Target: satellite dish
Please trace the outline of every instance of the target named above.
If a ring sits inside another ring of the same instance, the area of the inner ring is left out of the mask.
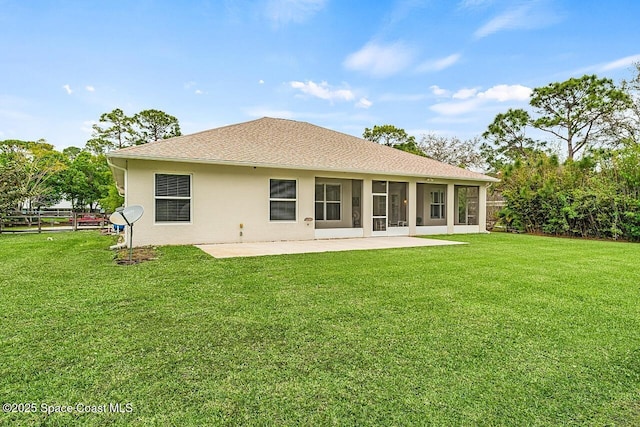
[[[123,217],[121,212],[116,211],[110,215],[109,220],[112,224],[122,226],[127,225],[127,222],[124,217]]]
[[[127,225],[131,225],[140,219],[144,212],[144,208],[139,205],[133,205],[124,208],[120,213],[124,218],[127,223]]]
[[[133,262],[132,261],[132,244],[133,228],[133,224],[140,219],[144,212],[144,208],[139,205],[133,205],[124,208],[113,213],[109,218],[109,219],[113,224],[122,226],[127,225],[129,226],[129,231],[128,235],[129,239],[129,263]]]

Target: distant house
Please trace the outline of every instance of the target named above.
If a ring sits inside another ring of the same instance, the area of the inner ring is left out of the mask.
[[[381,236],[396,236],[485,232],[486,187],[494,178],[307,123],[283,119],[263,118],[256,120],[114,151],[108,154],[108,161],[127,205],[143,205],[146,213],[134,227],[134,245],[245,242]]]

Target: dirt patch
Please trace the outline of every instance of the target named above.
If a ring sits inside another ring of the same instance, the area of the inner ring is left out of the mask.
[[[158,253],[156,247],[137,247],[132,249],[131,260],[129,260],[129,249],[127,248],[121,249],[117,251],[114,257],[116,264],[123,265],[137,264],[143,262],[150,261],[154,260],[158,258]]]

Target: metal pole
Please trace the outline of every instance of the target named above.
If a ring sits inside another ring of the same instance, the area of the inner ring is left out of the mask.
[[[132,242],[133,228],[133,224],[130,224],[129,243],[129,262],[131,265],[132,261]]]

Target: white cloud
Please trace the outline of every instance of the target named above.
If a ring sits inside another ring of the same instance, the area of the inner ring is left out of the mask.
[[[328,83],[324,81],[318,84],[312,81],[303,82],[297,81],[292,81],[288,84],[293,88],[299,90],[303,93],[322,99],[332,101],[336,100],[341,101],[352,101],[355,97],[354,93],[348,89],[333,89]]]
[[[356,107],[361,108],[367,109],[371,107],[373,104],[373,102],[363,97],[356,103]]]
[[[95,92],[95,88],[93,86],[89,85],[85,86],[86,91],[91,92]]]
[[[264,80],[260,79],[258,82],[258,84],[262,85],[263,84],[265,83]]]
[[[366,72],[376,77],[386,77],[397,73],[403,70],[413,62],[414,55],[414,51],[400,42],[385,45],[369,42],[358,51],[351,54],[346,58],[343,64],[347,69]]]
[[[477,38],[483,38],[492,34],[503,30],[526,29],[532,29],[544,27],[558,22],[562,19],[559,14],[549,9],[545,6],[547,2],[543,1],[529,0],[516,7],[513,7],[496,16],[475,31],[474,36]]]
[[[268,19],[272,21],[275,25],[282,24],[286,24],[290,22],[301,23],[305,21],[324,8],[327,0],[269,0],[267,3],[265,13]]]
[[[423,62],[417,67],[417,71],[421,72],[440,71],[449,67],[455,64],[461,58],[461,54],[457,53],[440,59],[429,61]]]
[[[477,97],[490,100],[496,100],[500,102],[513,101],[525,101],[529,99],[533,90],[528,87],[520,85],[503,85],[494,86],[486,91],[478,93]]]
[[[605,64],[603,64],[599,67],[601,71],[608,71],[622,68],[629,67],[638,62],[640,62],[640,54],[636,54],[615,60]]]
[[[393,7],[387,18],[387,27],[395,26],[408,17],[417,9],[424,8],[429,6],[430,0],[397,0],[393,2]]]
[[[483,92],[479,92],[477,88],[463,88],[454,93],[452,97],[454,100],[435,104],[430,107],[431,110],[442,115],[457,115],[469,113],[491,103],[500,102],[520,102],[528,100],[532,92],[532,89],[521,85],[505,85],[504,84],[494,86]]]
[[[194,90],[193,91],[194,94],[198,95],[207,94],[204,91],[196,87],[198,86],[197,82],[193,81],[190,81],[183,84],[184,89],[188,91]]]
[[[640,54],[636,54],[614,60],[609,62],[603,63],[594,64],[580,68],[569,71],[568,74],[575,76],[580,76],[586,74],[598,73],[602,73],[619,69],[627,67],[632,67],[635,63],[640,62]],[[564,76],[566,73],[561,74]]]
[[[62,88],[68,93],[66,94],[71,94],[73,91],[68,83],[62,86]]]
[[[435,112],[444,115],[457,115],[467,113],[472,111],[478,108],[481,104],[481,100],[477,98],[467,100],[460,102],[445,102],[436,104],[431,106],[430,109]]]
[[[506,29],[514,29],[524,24],[526,17],[526,13],[529,8],[529,5],[523,5],[518,8],[507,11],[495,17],[486,23],[474,33],[475,37],[482,38],[499,31]]]
[[[475,96],[478,92],[478,88],[464,88],[459,90],[452,95],[452,98],[457,99],[467,99]]]
[[[450,93],[448,90],[440,88],[440,87],[436,85],[431,85],[430,88],[433,94],[437,96],[444,97],[448,97]]]

